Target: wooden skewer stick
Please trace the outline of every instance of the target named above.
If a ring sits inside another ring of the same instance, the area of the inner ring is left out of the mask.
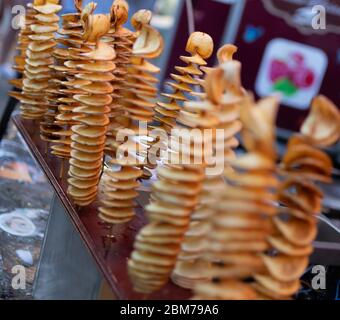
[[[108,166],[105,161],[105,157],[104,155],[102,163],[102,167],[100,177],[99,179],[101,179],[105,169],[105,167],[109,167]]]
[[[104,256],[105,260],[107,258],[109,253],[112,246],[113,241],[117,238],[112,234],[113,232],[112,228],[111,227],[111,232],[105,236],[104,237],[104,241],[103,239],[105,251]]]
[[[64,172],[64,158],[62,158],[61,163],[60,171],[59,176],[60,179],[62,179]]]

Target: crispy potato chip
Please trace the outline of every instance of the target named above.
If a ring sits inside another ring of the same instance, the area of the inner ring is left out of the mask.
[[[30,35],[29,38],[34,41],[44,41],[53,40],[55,37],[53,33],[43,33],[45,34]]]
[[[277,250],[282,253],[287,255],[296,257],[303,256],[307,256],[311,254],[313,250],[313,249],[312,245],[300,246],[293,245],[284,238],[280,236],[272,236],[268,238],[269,243]]]
[[[48,4],[40,5],[34,5],[33,8],[35,10],[42,14],[47,15],[54,14],[58,12],[62,9],[62,6],[54,3],[46,3]]]
[[[91,137],[82,135],[83,129],[79,128],[81,129],[75,129],[81,134],[72,134],[72,131],[71,134],[71,139],[76,142],[80,143],[84,145],[92,146],[96,146],[103,145],[105,142],[105,136],[97,137]]]
[[[85,104],[85,105],[92,106],[105,106],[110,105],[112,101],[112,97],[109,95],[75,95],[73,98],[77,101],[78,101]]]
[[[135,179],[139,178],[142,174],[142,172],[140,169],[132,167],[123,167],[123,169],[119,171],[110,171],[106,173],[112,178],[118,180],[124,180],[122,181],[128,180]]]
[[[279,294],[275,292],[268,289],[259,283],[254,282],[250,284],[253,289],[257,291],[257,299],[262,300],[291,300],[291,295],[285,295]]]
[[[308,265],[308,257],[294,257],[283,255],[273,257],[262,255],[261,257],[265,265],[272,277],[279,281],[288,282],[293,281],[300,278],[304,274],[305,270]]]
[[[308,221],[299,219],[293,218],[286,222],[278,218],[273,219],[275,225],[284,237],[290,242],[299,246],[306,246],[310,244],[315,238],[317,234],[317,228],[316,224]]]
[[[28,49],[34,52],[41,52],[52,48],[56,46],[57,43],[55,41],[51,40],[47,41],[36,41],[32,42],[29,44]]]
[[[87,138],[99,138],[106,134],[106,130],[107,130],[105,126],[92,126],[78,125],[74,125],[76,126],[72,126],[72,131],[77,134]]]
[[[309,115],[303,124],[301,128],[301,133],[306,136],[310,138],[313,142],[322,147],[326,147],[331,145],[339,140],[340,134],[340,114],[338,108],[328,99],[324,95],[319,95],[313,100],[311,108]]]
[[[87,179],[97,177],[95,178],[99,178],[100,174],[100,171],[98,174],[98,171],[93,169],[88,170],[88,169],[83,168],[79,168],[71,165],[69,169],[69,172],[71,176],[81,178],[85,178]]]
[[[170,272],[171,272],[171,268],[167,267],[156,266],[152,264],[150,264],[144,263],[140,261],[137,263],[135,263],[135,261],[129,258],[128,263],[129,268],[133,268],[133,269],[141,271],[146,273],[157,274],[161,274],[161,275],[165,273],[166,274]]]
[[[166,259],[164,255],[154,255],[149,253],[136,251],[133,251],[131,256],[132,260],[136,261],[136,263],[142,263],[149,264],[157,266],[166,267],[172,267],[174,263],[173,259]]]
[[[171,180],[175,181],[188,182],[190,183],[195,182],[200,182],[203,180],[204,176],[203,172],[201,171],[178,170],[173,167],[163,167],[158,169],[158,175],[162,178]]]
[[[90,73],[76,74],[75,77],[78,78],[85,80],[99,82],[104,82],[111,81],[115,80],[115,76],[111,73],[110,72],[104,73],[105,72],[100,73],[92,72],[94,73]]]
[[[209,268],[209,264],[203,261],[193,262],[188,261],[182,262],[184,261],[179,261],[176,265],[171,277],[172,281],[176,284],[180,286],[188,289],[192,289],[198,284],[207,281],[208,277],[202,275],[202,270]]]
[[[51,58],[47,58],[45,59],[34,60],[32,59],[26,59],[26,63],[31,66],[33,67],[46,66],[52,64],[54,60]]]
[[[94,186],[97,186],[99,181],[98,178],[84,180],[80,180],[75,178],[69,178],[68,180],[68,184],[75,187],[79,189],[86,189],[90,188]]]
[[[147,24],[143,24],[143,26],[134,44],[133,49],[133,55],[151,59],[155,58],[159,56],[163,50],[164,46],[163,39],[159,32],[155,29]]]
[[[108,82],[96,82],[90,84],[75,86],[86,92],[93,94],[108,94],[112,93],[114,89],[112,85]]]
[[[68,189],[68,194],[76,198],[84,198],[92,196],[95,196],[97,189],[97,187],[95,186],[90,188],[84,189],[80,189],[73,186],[69,186]]]
[[[257,282],[264,287],[271,291],[283,296],[288,296],[293,294],[298,291],[298,290],[300,286],[300,282],[298,279],[293,281],[287,282],[278,281],[271,277],[267,275],[255,275],[254,277]]]
[[[106,186],[109,188],[120,190],[126,190],[135,189],[139,187],[140,185],[140,183],[134,179],[129,179],[131,180],[117,180],[119,181],[110,180],[105,182],[105,186]]]
[[[252,171],[254,172],[247,172],[246,174],[242,174],[234,172],[225,173],[226,178],[233,183],[246,187],[269,188],[274,188],[278,186],[278,182],[275,176],[270,174],[270,173],[265,174],[262,172],[256,172]]]
[[[218,59],[221,64],[232,60],[234,55],[237,51],[238,49],[235,45],[229,44],[225,44],[218,50],[217,55]]]
[[[80,151],[90,153],[96,153],[104,147],[104,145],[89,146],[87,145],[82,144],[75,142],[71,142],[71,148]]]
[[[234,241],[228,243],[216,242],[212,243],[209,247],[209,249],[213,251],[224,252],[257,252],[259,253],[269,249],[269,246],[266,240],[254,240],[250,242],[248,241],[242,241],[238,240],[238,241],[234,240]]]
[[[196,53],[200,55],[203,59],[209,58],[211,56],[213,49],[213,41],[211,37],[207,34],[202,32],[195,32],[190,35],[186,47],[186,51],[190,53],[196,54]]]
[[[95,162],[95,163],[103,158],[103,152],[91,153],[81,151],[77,150],[71,150],[71,157],[75,159],[79,160],[83,162],[91,162],[91,163]]]
[[[216,224],[225,228],[249,229],[251,229],[268,230],[270,227],[270,223],[265,219],[257,215],[249,214],[244,214],[240,215],[237,213],[231,213],[227,215],[224,215],[220,214],[216,215]]]
[[[106,73],[107,72],[112,72],[114,69],[115,71],[116,65],[111,61],[97,61],[84,64],[86,63],[81,63],[76,66],[81,69],[81,70],[93,72],[102,72]]]
[[[330,167],[332,167],[332,162],[330,158],[324,153],[323,152],[305,144],[303,145],[298,145],[293,148],[295,149],[288,149],[282,161],[285,166],[288,166],[292,164],[296,161],[302,158],[314,158],[319,160],[323,162],[325,166]]]
[[[76,121],[89,126],[107,126],[109,123],[110,122],[108,117],[105,115],[81,115],[77,116],[73,116],[72,118]]]
[[[53,13],[49,14],[36,14],[34,18],[41,22],[46,23],[54,23],[59,22],[59,18],[57,14]]]
[[[83,56],[87,58],[92,59],[98,61],[111,61],[115,59],[116,58],[116,54],[114,49],[110,46],[104,42],[100,41],[97,45],[97,46],[96,50],[89,52],[80,54]]]
[[[31,29],[34,33],[39,34],[52,33],[57,31],[58,29],[58,25],[56,24],[43,25],[38,24],[34,24],[30,26]]]

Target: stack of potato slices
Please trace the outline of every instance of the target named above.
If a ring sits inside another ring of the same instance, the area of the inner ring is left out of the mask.
[[[130,77],[126,82],[126,86],[123,93],[124,99],[121,99],[122,106],[125,111],[126,117],[130,119],[129,129],[131,138],[135,140],[138,146],[138,132],[136,133],[134,129],[134,123],[138,123],[143,121],[147,122],[152,120],[153,110],[152,108],[155,104],[155,94],[158,90],[151,84],[142,84],[142,80],[144,76],[151,77],[144,66],[152,66],[146,59],[156,58],[161,52],[163,48],[163,41],[158,31],[150,27],[151,12],[146,10],[140,10],[132,18],[132,22],[137,31],[136,36],[136,41],[133,47],[131,57],[131,63],[128,68]],[[116,152],[114,160],[108,161],[110,165],[120,166],[118,173],[112,169],[106,170],[104,184],[104,194],[102,203],[104,206],[99,208],[100,216],[103,220],[112,223],[126,223],[134,217],[134,200],[138,195],[135,189],[139,186],[137,179],[141,178],[143,174],[141,166],[144,163],[138,159],[139,154],[137,148],[130,148],[124,145]],[[148,113],[151,112],[151,117],[144,117],[142,113]],[[123,148],[128,154],[127,158],[125,152],[121,152]],[[117,148],[119,141],[117,141]]]
[[[216,198],[211,195],[223,192],[225,187],[225,183],[222,178],[223,174],[223,168],[230,168],[229,161],[235,159],[233,148],[238,147],[238,140],[234,137],[241,129],[241,123],[239,119],[240,109],[243,97],[243,91],[241,86],[240,75],[241,71],[240,62],[232,60],[237,48],[232,45],[226,45],[218,50],[218,54],[220,66],[214,71],[210,68],[208,72],[218,72],[224,74],[218,83],[208,82],[209,87],[205,87],[210,97],[213,97],[213,93],[218,90],[227,90],[217,99],[211,101],[218,106],[216,114],[220,122],[212,134],[213,138],[212,155],[215,159],[209,164],[207,164],[206,175],[203,185],[200,201],[194,213],[192,214],[190,226],[182,245],[182,249],[178,257],[175,269],[172,276],[172,280],[178,285],[192,289],[198,283],[209,279],[202,270],[209,268],[210,263],[206,260],[202,259],[202,255],[206,250],[205,246],[207,237],[209,232],[209,219],[214,212],[213,207]],[[223,133],[224,136],[218,137],[218,133]]]
[[[165,102],[158,102],[158,105],[155,109],[156,112],[155,119],[161,123],[162,128],[166,130],[169,133],[174,126],[183,102],[188,100],[186,94],[195,92],[194,86],[200,85],[202,83],[196,77],[202,77],[203,73],[200,69],[200,66],[204,66],[208,63],[205,60],[209,58],[213,51],[213,46],[209,47],[203,46],[208,42],[214,43],[212,39],[208,34],[201,32],[193,32],[190,36],[187,43],[186,50],[192,56],[181,56],[180,59],[188,65],[186,66],[176,66],[175,69],[180,74],[171,74],[171,77],[174,81],[166,83],[173,89],[173,93],[162,93],[162,96],[169,100]]]
[[[71,154],[69,174],[70,178],[68,180],[69,185],[68,192],[78,206],[87,206],[95,200],[102,169],[107,127],[109,123],[109,119],[110,105],[112,101],[111,95],[113,91],[113,87],[109,81],[105,81],[105,75],[111,72],[115,69],[115,65],[112,61],[116,55],[114,49],[106,43],[101,41],[101,37],[108,33],[110,26],[110,16],[101,14],[95,15],[88,13],[84,10],[81,18],[84,25],[84,32],[82,40],[92,50],[79,53],[80,58],[85,56],[86,60],[72,61],[72,64],[77,71],[77,75],[80,80],[85,80],[84,84],[77,82],[76,87],[80,89],[82,93],[73,95],[73,99],[82,105],[73,110],[74,114],[72,119],[79,123],[71,127],[72,133]]]
[[[106,153],[114,158],[115,158],[117,149],[122,143],[122,141],[117,141],[117,133],[121,130],[125,129],[130,126],[131,121],[127,116],[122,105],[127,88],[126,87],[128,74],[128,67],[131,63],[132,49],[135,39],[135,34],[124,26],[128,19],[129,6],[125,0],[115,0],[112,5],[111,10],[111,27],[109,32],[106,37],[109,44],[115,48],[116,53],[116,57],[114,61],[116,67],[112,74],[113,78],[111,83],[114,85],[113,101],[111,105],[111,111],[109,115],[110,119],[110,124],[107,132]]]
[[[189,103],[184,105],[184,109],[180,111],[178,119],[180,124],[172,131],[169,160],[165,165],[157,169],[158,181],[153,184],[150,204],[145,207],[150,223],[139,232],[135,243],[134,250],[128,263],[129,271],[135,290],[146,293],[154,292],[163,286],[168,280],[177,258],[184,235],[189,226],[190,216],[198,202],[204,176],[204,155],[201,150],[194,149],[196,135],[186,128],[197,129],[203,138],[204,128],[214,128],[219,122],[217,117],[213,114],[215,110],[214,106],[207,101],[202,101],[195,104]],[[207,51],[211,50],[213,45],[208,37],[206,41],[200,44]],[[183,163],[184,158],[191,160]],[[204,138],[200,142],[204,145]]]
[[[338,141],[339,135],[340,114],[336,106],[323,96],[318,96],[313,101],[311,111],[302,127],[300,135],[295,135],[289,140],[286,153],[281,162],[280,171],[283,179],[278,190],[279,201],[282,206],[280,210],[281,215],[273,219],[275,230],[268,240],[271,246],[276,252],[275,256],[263,255],[263,261],[266,267],[266,273],[254,276],[257,282],[256,289],[264,295],[272,299],[288,299],[297,292],[300,286],[300,278],[308,265],[308,258],[314,249],[312,245],[317,233],[317,216],[322,209],[323,192],[315,183],[331,183],[332,161],[326,153],[318,149],[318,147],[327,147]]]
[[[145,10],[141,10],[132,17],[132,23],[138,35],[133,47],[132,58],[132,64],[129,69],[128,86],[128,91],[124,106],[132,120],[138,123],[143,123],[144,127],[148,129],[154,129],[150,125],[154,116],[158,91],[157,86],[158,80],[155,75],[161,70],[150,62],[150,60],[158,58],[162,52],[164,46],[162,37],[156,29],[150,26],[150,22],[152,17],[152,12]],[[152,174],[150,170],[154,169],[157,165],[157,163],[150,153],[151,149],[148,137],[145,141],[145,136],[143,132],[138,132],[138,136],[134,138],[141,143],[137,155],[145,158],[146,163],[143,169],[142,179],[147,179],[151,178]]]
[[[73,110],[81,104],[73,100],[73,95],[82,92],[76,88],[77,80],[77,71],[72,63],[76,60],[80,60],[79,53],[79,48],[84,48],[81,39],[83,33],[83,29],[81,21],[81,13],[82,11],[81,2],[74,1],[77,12],[62,15],[62,28],[57,32],[62,36],[57,39],[59,46],[52,52],[57,62],[52,67],[56,76],[53,80],[55,85],[54,92],[58,107],[58,111],[54,120],[54,126],[52,134],[52,154],[63,159],[69,159],[71,151],[71,138],[72,132],[70,127],[77,123],[72,119],[73,115]],[[94,6],[90,4],[85,10],[93,10]],[[81,80],[77,83],[82,83],[85,81]]]
[[[32,10],[30,14],[29,27],[32,32],[28,37],[30,40],[26,52],[23,82],[22,93],[17,93],[13,95],[21,101],[21,114],[23,118],[35,120],[41,120],[48,109],[49,104],[44,91],[49,87],[49,81],[51,77],[49,66],[54,63],[52,55],[53,49],[56,45],[55,38],[55,33],[58,29],[58,26],[56,13],[60,11],[62,7],[58,5],[58,1],[47,0],[45,1],[35,1],[32,5],[28,5]]]
[[[58,78],[59,76],[55,70],[53,70],[53,66],[57,63],[56,59],[54,55],[54,51],[58,50],[55,46],[53,49],[51,61],[54,61],[49,66],[51,70],[50,71],[51,77],[49,81],[49,86],[45,89],[46,95],[46,99],[48,102],[48,108],[42,119],[40,123],[40,135],[42,140],[47,142],[47,146],[51,142],[58,141],[61,137],[54,135],[54,132],[59,131],[63,128],[55,123],[56,117],[59,113],[58,108],[58,102],[57,98],[59,93],[58,90],[59,89],[57,84],[59,80]],[[59,23],[60,18],[57,14],[53,13],[53,14],[42,16],[40,16],[40,20],[47,24],[51,24],[54,26]]]
[[[26,51],[30,42],[30,37],[33,32],[29,26],[34,23],[34,11],[30,6],[26,10],[25,16],[20,18],[23,19],[19,21],[20,25],[20,31],[18,37],[18,46],[16,47],[18,54],[14,58],[14,64],[13,69],[20,75],[19,79],[10,80],[10,84],[21,91],[23,87],[23,81],[22,77],[25,72],[25,65]],[[10,92],[9,95],[15,94],[13,97],[17,98],[17,92]]]
[[[216,198],[216,212],[210,219],[212,228],[208,236],[208,243],[205,258],[212,263],[212,267],[204,272],[212,281],[198,284],[195,289],[195,299],[256,299],[257,295],[255,290],[251,285],[242,281],[264,270],[264,266],[260,254],[266,251],[269,247],[267,239],[271,232],[271,217],[276,215],[277,211],[275,204],[275,190],[279,184],[275,174],[276,163],[274,146],[275,136],[275,118],[278,102],[276,98],[270,98],[259,101],[256,105],[249,96],[242,105],[240,118],[243,124],[242,138],[248,153],[230,162],[233,170],[226,170],[225,175],[227,182],[223,196]]]

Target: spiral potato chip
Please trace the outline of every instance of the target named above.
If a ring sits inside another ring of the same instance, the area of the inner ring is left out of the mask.
[[[340,136],[340,113],[338,109],[329,99],[324,96],[320,95],[315,98],[312,103],[311,110],[301,129],[301,133],[313,141],[313,144],[323,147],[326,147],[335,143],[339,140]]]
[[[266,266],[260,255],[270,248],[268,238],[274,229],[270,218],[277,215],[275,191],[279,184],[275,174],[274,130],[274,115],[279,103],[276,99],[262,100],[255,104],[251,97],[236,100],[241,106],[239,115],[243,125],[242,136],[248,153],[233,159],[224,151],[224,159],[229,158],[224,173],[228,185],[222,188],[211,201],[207,201],[206,205],[214,210],[210,220],[211,228],[207,236],[207,242],[203,259],[211,264],[211,269],[201,271],[212,281],[207,285],[198,282],[194,288],[195,294],[194,299],[207,299],[213,295],[216,299],[258,299],[259,295],[256,289],[252,286],[252,282],[245,284],[244,279],[251,279],[257,281],[255,275],[266,273]],[[238,68],[231,58],[235,51],[235,47],[227,47],[220,51],[220,60],[224,61],[225,85],[229,96],[240,94],[244,91],[239,86],[239,77],[234,71]],[[233,281],[238,289],[231,295],[224,296],[220,294],[224,287],[224,282]],[[242,294],[242,287],[246,285],[251,295],[245,298]],[[219,96],[211,88],[211,95]],[[212,74],[214,70],[208,70],[208,74]],[[231,117],[235,123],[239,119]]]

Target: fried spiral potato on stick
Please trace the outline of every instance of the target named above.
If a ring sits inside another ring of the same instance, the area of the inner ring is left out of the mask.
[[[84,32],[81,39],[87,47],[91,49],[90,51],[80,52],[78,57],[83,57],[87,59],[74,60],[71,64],[76,69],[79,79],[87,81],[79,83],[78,82],[73,86],[80,89],[80,94],[74,94],[72,99],[82,104],[73,110],[73,115],[72,119],[78,123],[71,127],[72,133],[71,154],[68,184],[68,194],[74,199],[75,205],[84,206],[91,204],[95,200],[102,169],[107,128],[109,124],[109,119],[110,105],[112,101],[111,95],[113,91],[113,87],[109,81],[102,81],[101,76],[111,72],[116,68],[115,64],[111,61],[115,59],[116,54],[113,48],[101,40],[104,35],[106,35],[110,27],[110,16],[100,14],[94,15],[83,10],[81,20],[84,28]]]
[[[69,13],[62,15],[62,28],[57,32],[61,35],[57,40],[59,45],[53,52],[56,62],[52,68],[54,71],[55,77],[54,81],[55,87],[53,90],[58,105],[58,109],[54,118],[53,129],[47,131],[48,133],[52,131],[51,136],[52,148],[52,154],[63,159],[69,159],[71,156],[71,137],[72,133],[71,129],[72,125],[79,124],[73,118],[74,114],[73,110],[82,104],[73,99],[73,95],[83,93],[78,86],[82,84],[91,83],[87,80],[83,80],[78,78],[76,66],[76,62],[80,60],[86,60],[87,58],[80,56],[80,53],[92,50],[86,47],[81,38],[84,31],[81,20],[82,6],[81,1],[73,1],[78,12]],[[93,2],[83,9],[86,10],[94,10],[95,6]]]
[[[150,204],[146,206],[146,212],[151,222],[139,232],[134,245],[134,250],[128,263],[129,274],[135,290],[139,292],[150,293],[159,290],[168,280],[176,261],[184,235],[189,226],[191,214],[198,203],[204,177],[205,164],[204,153],[194,148],[198,138],[204,151],[203,129],[214,128],[218,123],[218,119],[214,114],[215,106],[208,100],[195,103],[186,102],[179,115],[176,130],[172,130],[169,159],[165,165],[157,169],[158,181],[153,184]],[[213,43],[209,40],[203,46],[212,47]],[[178,161],[174,161],[174,155]],[[182,161],[186,159],[191,161]]]
[[[330,158],[315,146],[328,146],[336,141],[336,131],[338,119],[333,105],[323,97],[316,97],[311,112],[302,127],[302,134],[293,136],[289,141],[286,153],[280,165],[279,171],[283,182],[278,182],[275,163],[275,151],[272,147],[273,143],[263,143],[263,139],[269,136],[273,142],[273,132],[266,124],[270,123],[276,112],[273,106],[275,98],[268,98],[259,102],[260,108],[264,111],[257,115],[244,107],[241,117],[244,123],[243,140],[247,150],[254,150],[232,162],[234,169],[250,170],[244,177],[236,171],[226,174],[229,184],[224,199],[220,201],[220,206],[229,213],[214,215],[215,227],[210,234],[209,249],[206,256],[217,266],[208,272],[212,277],[212,282],[200,284],[195,288],[196,299],[291,299],[300,287],[300,278],[308,264],[308,258],[313,250],[312,243],[317,233],[317,224],[316,215],[321,211],[322,191],[316,186],[315,182],[331,183],[332,162]],[[274,207],[277,200],[282,206]],[[262,212],[261,216],[255,215],[254,212]],[[230,230],[220,227],[226,225]],[[253,139],[256,134],[259,139]],[[239,204],[237,199],[243,200]],[[332,119],[328,116],[333,114]]]
[[[110,45],[114,47],[116,52],[116,57],[114,61],[116,67],[112,74],[113,78],[111,82],[114,87],[113,100],[111,106],[111,111],[109,115],[110,119],[110,124],[107,132],[106,153],[114,158],[117,149],[122,143],[121,141],[117,141],[117,134],[119,130],[126,129],[130,124],[130,120],[124,111],[122,103],[123,103],[125,94],[128,90],[127,85],[129,73],[128,72],[128,67],[131,63],[132,49],[135,40],[135,36],[133,32],[123,26],[128,21],[128,14],[129,6],[125,0],[115,0],[112,5],[111,10],[111,27],[109,33],[105,36],[109,41]]]
[[[65,106],[58,100],[62,98],[68,99],[72,97],[62,84],[67,81],[67,75],[64,69],[64,62],[70,57],[64,53],[68,51],[57,46],[53,48],[54,65],[50,66],[52,76],[49,87],[46,91],[48,92],[47,99],[49,103],[49,108],[40,124],[40,131],[41,139],[47,142],[47,144],[52,143],[51,150],[52,154],[63,159],[68,159],[70,156],[70,145],[71,143],[70,136],[71,115],[67,116],[67,112],[65,112]],[[58,33],[64,35],[66,29],[69,30],[65,25],[64,15],[62,18],[63,29],[58,30]],[[58,37],[56,40],[57,44],[65,44],[65,39]],[[50,19],[52,21],[56,20],[55,14],[44,20],[48,21]],[[61,167],[61,175],[63,171],[63,161]],[[73,47],[71,43],[69,47]]]
[[[192,56],[181,56],[180,59],[188,65],[186,66],[176,66],[175,68],[178,74],[174,73],[170,75],[173,81],[166,82],[166,85],[171,88],[172,92],[162,94],[166,101],[158,101],[155,110],[154,120],[157,122],[157,125],[148,125],[149,133],[147,141],[149,168],[153,169],[157,166],[156,163],[162,159],[162,153],[166,152],[168,136],[176,121],[183,103],[194,98],[198,99],[203,99],[205,94],[201,90],[204,82],[203,78],[204,74],[202,71],[207,62],[204,60],[209,58],[213,52],[213,48],[203,46],[209,42],[213,42],[211,38],[208,34],[201,32],[193,32],[187,41],[186,50]]]
[[[118,147],[124,142],[117,140],[117,136],[120,131],[127,128],[130,124],[130,120],[124,111],[122,103],[124,96],[128,73],[128,67],[131,61],[132,52],[132,48],[135,38],[134,33],[123,26],[128,20],[128,12],[129,8],[127,2],[122,0],[117,0],[113,2],[111,9],[111,27],[107,37],[110,41],[110,45],[114,46],[116,53],[116,57],[114,61],[116,67],[112,74],[113,78],[111,82],[114,88],[112,96],[113,100],[110,106],[111,110],[109,115],[110,123],[107,132],[107,137],[105,151],[112,159],[107,162],[109,166],[104,172],[101,182],[102,192],[101,205],[99,208],[99,216],[103,221],[113,224],[119,224],[129,222],[134,216],[135,198],[138,194],[135,190],[140,185],[137,180],[142,174],[141,170],[137,167],[133,167],[131,162],[120,163],[116,160]]]
[[[121,99],[121,105],[129,122],[126,132],[130,132],[130,138],[136,141],[140,138],[135,130],[140,122],[144,121],[146,124],[152,120],[157,90],[154,85],[157,83],[156,77],[151,83],[145,83],[144,78],[153,78],[152,74],[159,70],[146,59],[156,58],[161,52],[163,48],[163,41],[158,31],[150,26],[151,12],[146,10],[139,10],[132,18],[132,23],[136,29],[136,41],[133,46],[131,56],[131,62],[127,70],[129,77],[126,82],[123,94],[124,99]],[[120,166],[118,172],[111,169],[106,170],[103,185],[104,185],[103,206],[99,208],[101,218],[107,222],[116,224],[128,222],[134,217],[134,201],[138,194],[135,189],[139,186],[137,179],[141,178],[143,174],[142,166],[145,162],[139,160],[139,147],[135,150],[128,149],[121,153],[126,144],[119,146],[119,141],[115,141],[119,149],[113,160],[109,161],[109,165],[116,165]],[[129,154],[125,158],[125,151]]]
[[[26,51],[30,42],[30,36],[34,33],[29,26],[34,23],[34,19],[35,13],[30,5],[26,10],[25,16],[20,18],[22,19],[19,22],[20,32],[19,30],[18,38],[17,43],[18,41],[18,46],[16,47],[18,54],[14,58],[14,65],[12,68],[19,73],[21,78],[17,79],[13,79],[8,82],[21,91],[23,87],[23,75],[25,71],[25,65]],[[15,92],[10,92],[10,95],[17,93]]]
[[[150,129],[149,125],[153,120],[155,112],[154,109],[156,106],[158,80],[155,75],[161,70],[150,62],[162,53],[164,46],[163,39],[159,32],[154,28],[150,24],[152,16],[151,12],[147,10],[139,10],[131,19],[132,24],[136,30],[136,40],[133,46],[131,61],[132,62],[128,69],[127,88],[127,92],[125,92],[123,106],[132,122],[131,130],[134,130],[139,124],[143,124],[145,129]],[[157,164],[151,153],[152,150],[149,145],[149,139],[145,136],[144,132],[140,132],[134,136],[136,140],[140,141],[140,146],[136,155],[146,159],[143,168],[143,172],[142,179],[148,179],[153,175],[149,169],[154,169]]]
[[[243,125],[242,134],[243,141],[247,153],[235,159],[228,160],[231,166],[225,170],[226,185],[222,193],[217,194],[213,206],[214,214],[210,217],[211,229],[208,235],[206,250],[204,254],[204,259],[211,263],[211,267],[201,272],[211,280],[204,283],[198,283],[194,290],[195,294],[194,299],[219,299],[224,300],[241,299],[257,299],[258,295],[251,283],[243,282],[266,269],[260,255],[270,247],[266,239],[271,233],[271,217],[277,215],[277,209],[275,205],[275,190],[278,186],[278,180],[275,174],[276,162],[274,146],[275,138],[275,116],[279,101],[275,98],[261,99],[256,105],[250,96],[243,101],[240,116]]]
[[[161,123],[162,128],[169,133],[174,126],[183,102],[188,100],[186,94],[194,94],[194,86],[200,85],[200,81],[196,77],[201,77],[204,73],[200,70],[200,66],[204,66],[208,63],[205,60],[209,58],[213,51],[213,46],[206,46],[207,43],[211,43],[212,41],[211,37],[207,34],[202,32],[193,32],[189,38],[186,47],[186,51],[192,55],[190,56],[181,56],[180,59],[188,66],[176,66],[175,68],[178,74],[172,73],[171,77],[174,81],[169,82],[166,84],[173,89],[173,93],[162,93],[162,96],[168,100],[164,102],[158,102],[155,111],[156,111],[155,120]]]
[[[21,104],[20,110],[23,118],[35,120],[41,120],[48,110],[49,102],[44,91],[49,88],[49,82],[52,76],[49,66],[54,63],[52,56],[53,49],[56,45],[55,38],[55,33],[58,29],[58,23],[59,19],[56,14],[60,11],[62,7],[56,3],[60,1],[36,1],[32,4],[29,4],[29,14],[28,27],[31,29],[28,35],[29,41],[26,51],[24,67],[24,74],[22,82],[22,93],[10,93],[10,95],[20,100]],[[21,58],[21,69],[24,63]]]
[[[223,168],[230,168],[229,161],[236,157],[232,149],[238,146],[238,140],[234,137],[241,129],[241,123],[239,119],[240,108],[243,97],[243,92],[240,81],[240,63],[233,60],[233,54],[238,49],[232,45],[226,45],[218,50],[218,54],[220,66],[217,68],[211,68],[205,71],[209,74],[206,80],[206,90],[210,98],[211,102],[218,106],[216,113],[219,123],[216,127],[214,142],[214,156],[216,160],[211,165],[207,165],[206,176],[203,185],[200,202],[192,215],[189,229],[181,246],[181,251],[178,257],[175,269],[172,274],[172,278],[173,282],[182,287],[193,289],[196,284],[210,279],[201,271],[209,268],[210,263],[206,260],[202,260],[202,256],[205,251],[206,239],[210,231],[209,218],[214,213],[213,204],[216,200],[212,195],[224,191],[225,185],[222,177],[224,172],[217,174],[213,170],[219,165],[223,165]],[[210,73],[219,73],[219,78],[215,77],[219,81],[209,81]],[[223,134],[223,141],[216,141],[216,136],[219,129]],[[232,82],[234,89],[230,90]],[[218,151],[215,147],[219,147]]]
[[[280,171],[282,178],[278,191],[278,199],[281,204],[279,216],[273,218],[274,232],[268,239],[272,249],[278,253],[274,256],[263,255],[262,259],[267,272],[255,275],[256,283],[255,288],[260,293],[272,299],[282,299],[291,298],[298,290],[300,286],[300,278],[308,265],[309,257],[313,250],[312,244],[317,234],[317,220],[316,216],[320,213],[322,206],[323,193],[316,183],[331,183],[332,161],[326,153],[318,149],[319,146],[327,147],[339,140],[339,111],[326,97],[319,96],[314,99],[310,113],[302,127],[300,135],[295,135],[289,140],[286,152],[280,165]]]

